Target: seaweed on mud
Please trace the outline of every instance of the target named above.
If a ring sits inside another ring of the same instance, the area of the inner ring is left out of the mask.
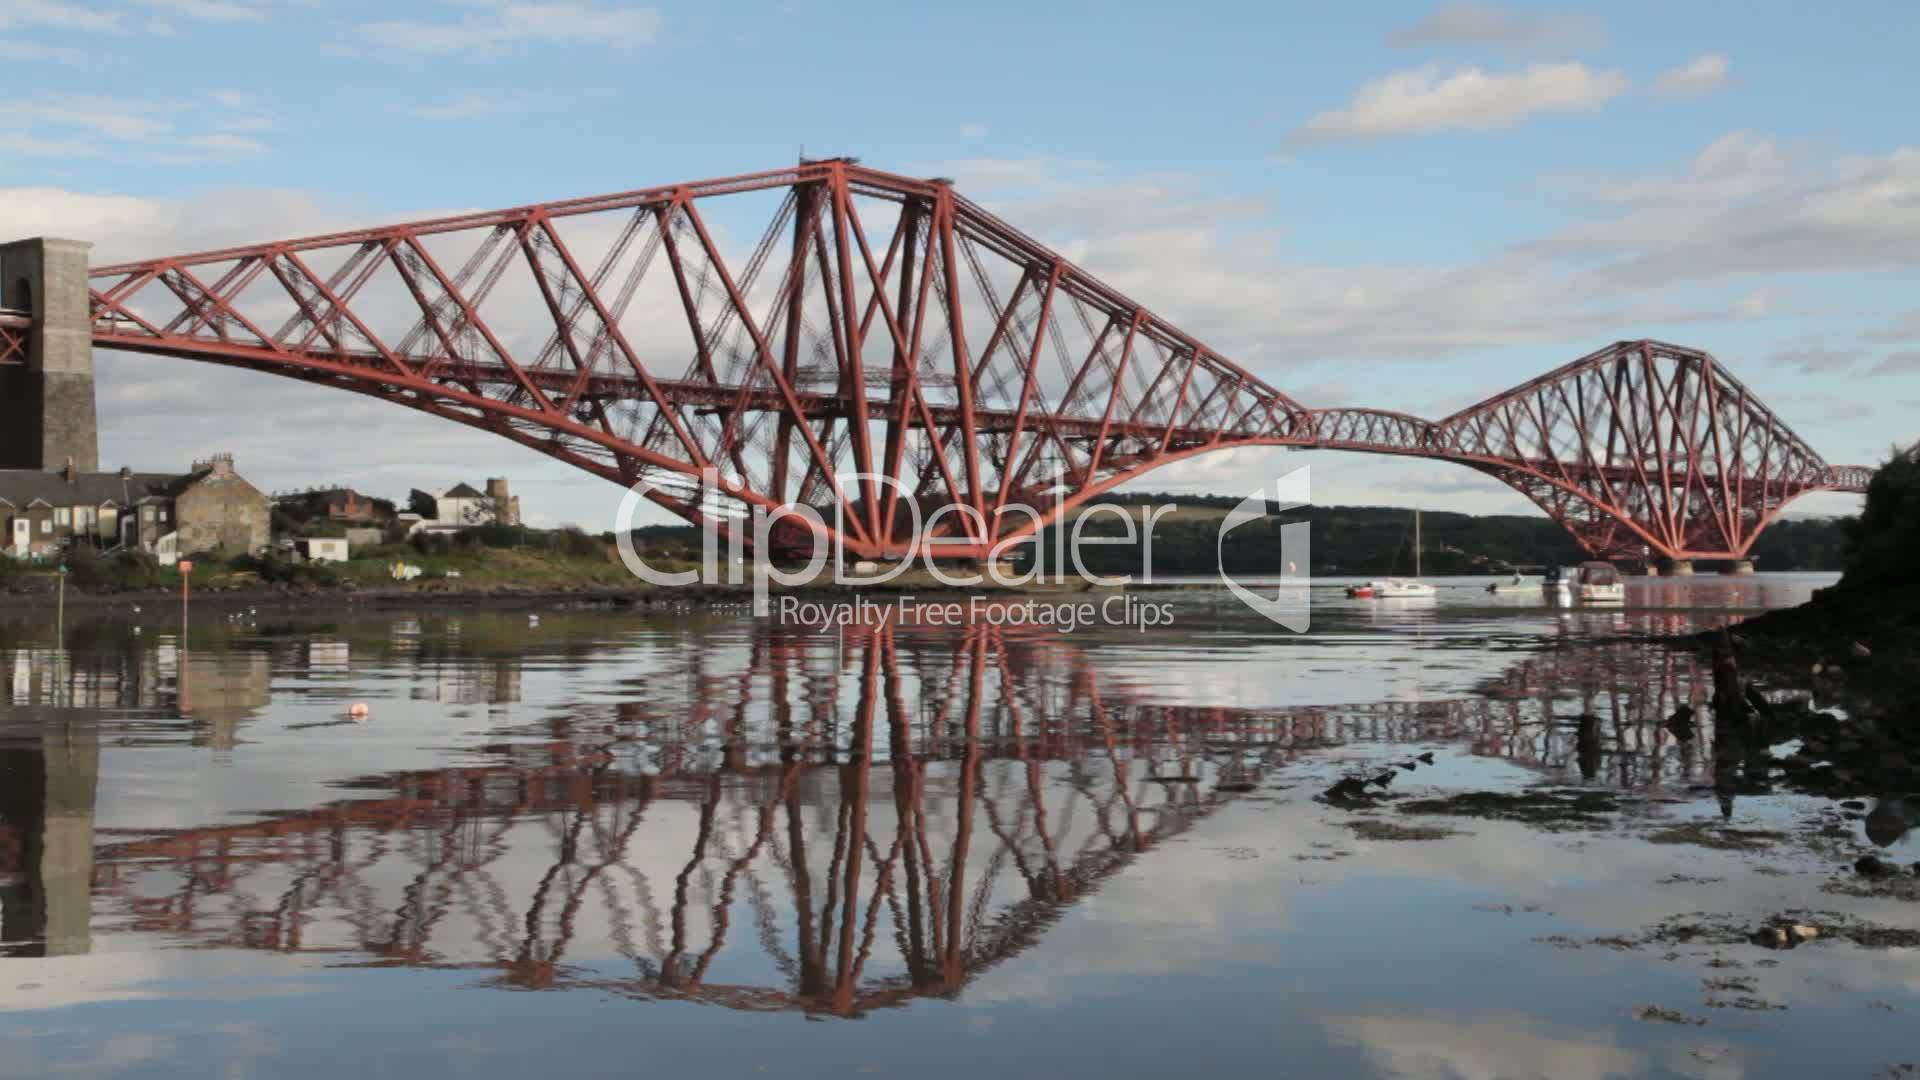
[[[1832,894],[1869,899],[1893,899],[1911,902],[1920,902],[1920,877],[1912,873],[1900,873],[1877,879],[1848,874],[1821,885],[1822,891]]]
[[[1765,850],[1789,838],[1787,834],[1775,831],[1751,829],[1738,829],[1717,821],[1701,820],[1674,825],[1648,833],[1644,838],[1653,844],[1690,845],[1725,851],[1756,851]]]
[[[1704,1004],[1710,1008],[1733,1008],[1752,1011],[1784,1011],[1788,1006],[1749,995],[1723,999],[1709,998]]]
[[[1362,818],[1343,823],[1361,839],[1381,841],[1436,841],[1463,834],[1457,830],[1435,826],[1416,826],[1402,825],[1370,818]]]
[[[1708,1022],[1705,1018],[1690,1017],[1676,1010],[1650,1004],[1639,1007],[1636,1011],[1636,1016],[1643,1021],[1681,1025],[1702,1026]]]
[[[1752,944],[1756,926],[1751,916],[1727,914],[1696,913],[1676,916],[1657,922],[1635,937],[1609,935],[1585,939],[1556,936],[1535,939],[1540,943],[1562,948],[1577,948],[1593,945],[1622,950],[1642,948],[1653,945],[1732,946]],[[1834,911],[1786,911],[1768,924],[1792,924],[1810,927],[1819,935],[1805,944],[1815,944],[1829,940],[1845,941],[1865,949],[1920,948],[1920,929],[1880,925]],[[1758,961],[1759,966],[1772,966],[1764,961]]]
[[[1523,822],[1548,830],[1605,826],[1609,821],[1600,815],[1617,812],[1620,808],[1618,797],[1610,792],[1579,789],[1535,789],[1521,792],[1468,792],[1443,798],[1425,799],[1400,803],[1399,810],[1406,814],[1470,817]]]

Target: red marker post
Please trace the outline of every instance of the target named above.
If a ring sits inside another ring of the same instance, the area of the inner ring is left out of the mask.
[[[189,579],[194,564],[189,560],[182,560],[176,565],[181,577],[182,588],[181,593],[182,609],[182,634],[184,638],[188,621],[189,589]]]

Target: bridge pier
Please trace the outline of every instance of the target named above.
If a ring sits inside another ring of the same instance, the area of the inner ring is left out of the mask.
[[[1692,560],[1682,559],[1668,559],[1661,561],[1658,572],[1659,576],[1691,576],[1696,572]]]
[[[0,749],[0,774],[9,778],[0,788],[0,837],[9,838],[8,854],[0,859],[0,955],[59,956],[89,952],[95,805],[99,754],[98,735],[47,718],[39,747]]]
[[[1721,570],[1723,574],[1732,576],[1749,575],[1755,573],[1755,566],[1753,561],[1749,559],[1735,559],[1723,564]]]
[[[80,472],[99,471],[88,269],[89,242],[37,237],[0,245],[0,307],[30,313],[26,366],[0,367],[0,469],[59,469],[71,461]]]

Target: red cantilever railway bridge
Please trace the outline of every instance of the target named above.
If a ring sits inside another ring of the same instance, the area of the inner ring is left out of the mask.
[[[645,480],[652,499],[688,519],[733,527],[743,512],[796,502],[820,509],[830,541],[863,558],[913,554],[928,535],[941,535],[944,553],[982,555],[1105,491],[1172,461],[1232,446],[1327,448],[1450,459],[1523,491],[1598,557],[1740,558],[1787,501],[1812,490],[1864,491],[1870,469],[1832,466],[1707,353],[1651,341],[1622,341],[1438,421],[1374,409],[1310,409],[954,191],[948,182],[898,177],[838,158],[762,173],[108,266],[91,271],[94,345],[259,370],[363,393],[495,433],[625,486]],[[724,252],[723,238],[770,218],[745,261]],[[944,509],[941,527],[916,535],[912,515]],[[11,347],[0,322],[0,362]]]

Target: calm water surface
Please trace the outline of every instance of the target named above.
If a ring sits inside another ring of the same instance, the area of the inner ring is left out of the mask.
[[[1804,599],[1820,575],[1637,582],[1625,607],[1565,610],[1456,581],[1434,603],[1352,602],[1319,594],[1312,634],[1287,635],[1208,590],[1161,594],[1177,621],[1162,629],[812,628],[698,610],[650,615],[375,613],[330,619],[203,613],[184,642],[174,620],[124,608],[65,628],[18,617],[0,629],[0,1075],[299,1075],[1029,1076],[1102,1075],[1713,1076],[1867,1075],[1920,1058],[1920,957],[1910,948],[1599,947],[1675,916],[1836,910],[1883,925],[1913,926],[1914,904],[1832,896],[1835,852],[1869,849],[1857,822],[1817,799],[1733,789],[1715,770],[1712,735],[1679,744],[1655,725],[1709,683],[1691,660],[1641,640]],[[1337,777],[1398,763],[1395,793],[1409,799],[1550,785],[1620,793],[1621,819],[1578,827],[1352,812],[1314,798]],[[1820,820],[1838,837],[1826,854],[1647,843],[1645,829],[1711,821],[1777,831]],[[1365,821],[1427,824],[1424,839],[1382,838]],[[1920,859],[1912,839],[1881,836],[1891,858]],[[1705,1024],[1641,1020],[1649,1003]]]

